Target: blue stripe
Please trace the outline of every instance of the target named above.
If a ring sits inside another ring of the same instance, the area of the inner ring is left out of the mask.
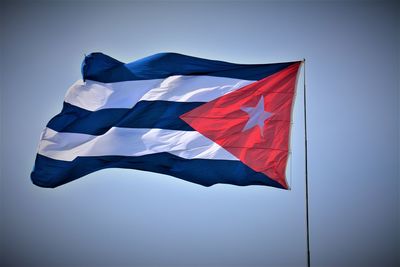
[[[247,185],[265,185],[279,188],[283,188],[280,184],[261,173],[256,172],[239,161],[196,159],[184,159],[168,153],[159,153],[137,157],[117,156],[79,157],[72,162],[56,160],[37,154],[35,165],[31,177],[34,184],[43,187],[49,187],[53,188],[69,182],[93,172],[107,168],[124,168],[141,170],[155,172],[170,175],[191,182],[205,186],[210,186],[219,183],[238,185],[242,186]]]
[[[120,108],[110,109],[105,109],[92,112],[75,106],[68,103],[64,102],[62,111],[48,122],[47,127],[59,132],[67,132],[82,133],[94,135],[100,135],[105,133],[112,127],[147,128],[154,128],[176,130],[193,131],[193,128],[179,118],[179,116],[203,104],[202,102],[181,102],[159,101],[140,101],[131,109]]]
[[[82,75],[84,80],[88,79],[100,82],[107,83],[134,80],[159,79],[168,77],[172,75],[203,75],[251,80],[259,80],[277,72],[297,62],[292,62],[268,64],[237,64],[200,58],[173,53],[160,53],[129,63],[124,63],[101,53],[93,53],[86,56],[82,64]]]

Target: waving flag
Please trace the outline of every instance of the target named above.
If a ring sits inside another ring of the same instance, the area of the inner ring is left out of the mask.
[[[288,189],[285,174],[288,157],[292,107],[298,70],[301,62],[250,65],[229,63],[192,57],[173,53],[156,54],[130,63],[123,63],[101,53],[94,53],[85,57],[82,67],[83,80],[77,81],[67,92],[61,113],[50,120],[42,134],[34,167],[31,177],[34,184],[44,187],[56,187],[98,170],[106,168],[126,168],[150,171],[170,175],[205,186],[221,183],[240,185],[264,185]]]

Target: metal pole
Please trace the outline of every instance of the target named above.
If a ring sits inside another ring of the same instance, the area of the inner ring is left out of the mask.
[[[306,61],[304,58],[303,63],[304,61],[304,67],[303,71],[304,77],[304,93],[303,97],[304,103],[303,101],[304,107],[304,130],[305,144],[304,142],[305,148],[305,185],[306,217],[306,228],[307,248],[307,266],[310,267],[310,247],[309,226],[309,197],[308,176],[308,153],[307,148],[308,150],[307,137],[307,112],[306,91],[306,73],[305,75],[306,69]]]

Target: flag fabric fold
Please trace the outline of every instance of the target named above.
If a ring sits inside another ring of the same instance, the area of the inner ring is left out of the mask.
[[[33,183],[43,187],[57,187],[95,171],[107,168],[125,168],[149,171],[165,174],[206,186],[221,183],[240,185],[264,185],[288,189],[285,173],[288,157],[292,109],[300,61],[268,64],[237,64],[193,57],[174,53],[160,53],[129,63],[123,63],[101,53],[93,53],[85,57],[82,66],[82,79],[73,84],[67,92],[61,112],[49,121],[41,136],[34,167],[31,176]]]

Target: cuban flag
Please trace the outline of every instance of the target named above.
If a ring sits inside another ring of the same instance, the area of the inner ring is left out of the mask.
[[[286,178],[292,112],[300,61],[269,64],[236,64],[199,58],[173,53],[160,53],[129,63],[124,63],[100,53],[93,53],[85,57],[82,67],[82,79],[73,84],[67,91],[61,112],[49,121],[41,136],[31,178],[34,184],[43,187],[56,187],[101,169],[108,168],[127,168],[161,173],[206,186],[221,183],[239,185],[264,185],[288,189]]]

